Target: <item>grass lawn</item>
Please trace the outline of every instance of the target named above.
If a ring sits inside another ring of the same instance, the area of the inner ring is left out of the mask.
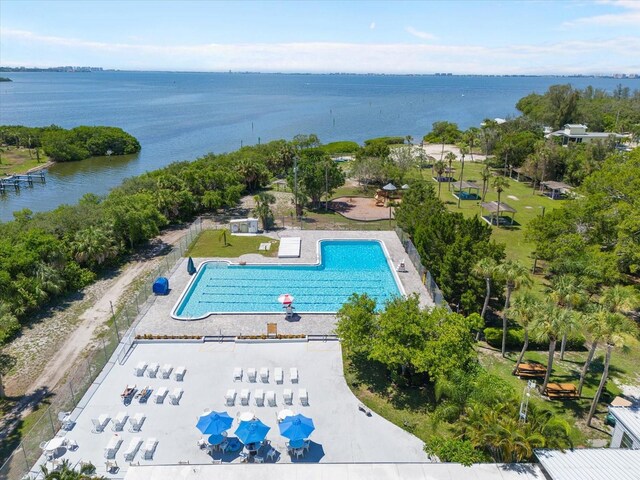
[[[4,147],[0,153],[1,157],[0,168],[0,174],[15,174],[24,173],[31,169],[49,162],[49,158],[44,153],[40,152],[40,160],[39,163],[35,156],[35,150],[31,150],[31,157],[28,149],[23,148],[17,149],[14,147]]]
[[[234,258],[249,253],[256,253],[266,256],[272,257],[277,255],[279,242],[269,237],[263,236],[237,236],[227,233],[227,243],[226,247],[221,236],[221,230],[205,230],[198,236],[189,249],[185,252],[184,256],[201,257],[215,257]],[[273,242],[270,251],[258,251],[259,245],[268,242]]]

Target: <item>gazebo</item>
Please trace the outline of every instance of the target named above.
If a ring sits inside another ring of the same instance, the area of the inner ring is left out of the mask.
[[[518,182],[520,182],[521,177],[522,177],[524,181],[528,181],[532,180],[532,177],[527,174],[526,170],[522,167],[515,167],[517,168],[513,168],[511,172],[510,177],[511,178]],[[516,174],[515,180],[513,177],[512,171],[513,172],[517,173]]]
[[[498,210],[500,213],[504,212],[511,213],[511,219],[505,218],[505,221],[510,220],[509,224],[513,226],[515,213],[517,212],[514,208],[503,202],[492,201],[490,202],[485,202],[481,203],[481,207],[489,212],[489,215],[481,217],[491,225],[499,225],[503,217],[498,218]]]
[[[554,200],[564,198],[566,194],[570,192],[574,188],[564,182],[552,181],[546,181],[540,183],[543,188],[543,194]]]
[[[459,189],[453,191],[453,196],[462,200],[476,200],[480,198],[479,194],[480,186],[475,183],[471,181],[457,181],[452,183],[452,187]],[[471,190],[475,190],[477,192],[472,193]]]

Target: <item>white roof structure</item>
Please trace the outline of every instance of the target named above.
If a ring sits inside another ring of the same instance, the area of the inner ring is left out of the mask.
[[[544,476],[538,465],[524,464],[476,464],[470,467],[466,467],[459,464],[447,463],[432,464],[426,463],[397,463],[311,464],[307,463],[287,464],[270,463],[258,465],[198,465],[166,466],[130,466],[124,480],[146,480],[152,478],[156,480],[207,480],[217,478],[232,480],[254,480],[258,478],[286,480],[315,480],[338,479],[361,480],[398,480],[413,479],[436,480],[466,479],[475,480],[544,480]]]
[[[627,432],[636,437],[637,440],[640,441],[640,407],[636,407],[632,408],[619,406],[620,407],[613,406],[609,406],[609,412],[616,417],[616,422],[619,422],[624,425]],[[638,470],[640,470],[640,464],[638,464]]]
[[[536,450],[535,453],[541,465],[552,480],[637,480],[640,470],[640,450],[616,449],[602,448],[604,449],[579,449],[563,452],[556,450]]]
[[[280,239],[280,242],[278,254],[278,258],[296,258],[300,257],[301,243],[301,237],[284,237]]]

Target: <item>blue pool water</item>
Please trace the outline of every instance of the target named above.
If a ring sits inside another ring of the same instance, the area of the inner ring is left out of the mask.
[[[277,301],[279,294],[290,293],[295,297],[294,306],[298,313],[319,312],[330,313],[338,311],[353,293],[366,293],[381,305],[388,299],[401,294],[379,241],[324,240],[320,242],[320,265],[230,265],[225,262],[207,262],[201,267],[173,312],[175,319],[202,318],[212,313],[243,312],[283,312],[282,306]]]

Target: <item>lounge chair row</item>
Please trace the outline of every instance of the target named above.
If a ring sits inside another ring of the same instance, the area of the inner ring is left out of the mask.
[[[159,363],[151,363],[149,364],[145,361],[140,361],[134,368],[134,376],[141,377],[146,374],[148,378],[155,378],[170,379],[172,372],[176,381],[183,381],[186,373],[186,367],[182,366],[179,366],[174,369],[171,364],[164,364],[161,369]]]
[[[141,450],[142,458],[146,460],[152,460],[159,441],[155,438],[149,438],[145,443],[141,437],[136,436],[131,439],[124,453],[124,460],[129,462],[133,461],[139,450]],[[114,459],[123,442],[122,438],[116,434],[111,437],[111,438],[104,450],[104,458],[108,460]]]
[[[134,432],[139,432],[143,424],[146,419],[146,415],[142,413],[137,413],[131,416],[124,412],[119,412],[113,420],[108,414],[103,414],[98,417],[92,419],[93,426],[92,433],[102,433],[106,428],[111,420],[113,423],[112,430],[117,432],[119,431],[123,431],[128,419],[130,426],[129,431]]]
[[[265,406],[265,398],[269,406],[277,406],[276,398],[276,394],[274,391],[270,390],[266,392],[262,389],[256,389],[253,394],[254,401],[256,406]],[[235,389],[229,389],[225,395],[226,406],[234,406],[237,394]],[[251,393],[249,389],[242,389],[240,392],[240,401],[241,405],[249,405]],[[298,398],[301,405],[307,406],[309,402],[308,397],[308,393],[306,389],[302,388],[298,390]],[[288,405],[293,405],[293,393],[291,389],[283,389],[283,402]]]
[[[177,387],[170,392],[166,387],[159,387],[155,392],[148,386],[136,393],[137,390],[136,385],[131,386],[129,384],[121,395],[124,405],[130,405],[132,398],[137,398],[140,403],[145,403],[152,394],[153,393],[153,397],[155,403],[162,404],[168,395],[171,404],[178,405],[184,392],[183,388]]]
[[[259,377],[261,382],[265,383],[269,383],[270,371],[268,367],[262,367],[259,371]],[[277,366],[274,370],[274,379],[275,383],[280,384],[284,383],[284,376],[283,369]],[[254,384],[257,380],[258,372],[255,368],[248,368],[246,373],[247,381]],[[241,367],[236,367],[233,372],[233,381],[242,381],[245,373]],[[299,383],[298,371],[297,367],[291,367],[289,370],[291,383]]]

